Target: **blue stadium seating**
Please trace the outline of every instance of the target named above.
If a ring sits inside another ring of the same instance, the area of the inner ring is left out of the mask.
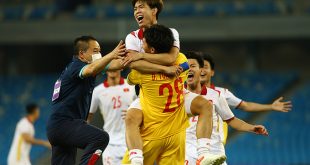
[[[28,15],[26,15],[26,19],[35,20],[42,20],[47,19],[53,16],[54,15],[55,15],[56,10],[53,5],[49,5],[45,6],[36,6],[32,8]]]
[[[1,9],[0,10],[1,14],[2,13],[4,21],[5,20],[12,21],[17,20],[21,20],[23,17],[25,11],[24,6],[20,5],[17,6],[9,7],[8,7]]]
[[[226,147],[228,158],[228,163],[231,164],[309,164],[310,160],[308,153],[310,153],[310,135],[307,129],[310,125],[310,104],[308,100],[310,96],[310,83],[308,83],[299,89],[292,97],[293,107],[294,105],[293,111],[289,113],[282,113],[272,112],[267,115],[262,122],[269,130],[269,137],[263,137],[254,135],[246,134],[241,135],[231,141]]]
[[[289,85],[297,78],[295,73],[287,74],[276,74],[260,72],[255,74],[253,73],[248,73],[232,74],[224,73],[215,76],[215,83],[219,86],[224,87],[230,90],[234,95],[243,100],[261,103],[271,103],[273,99],[274,99]],[[234,110],[235,115],[240,118],[245,120],[251,117],[252,113],[248,113],[240,110]]]
[[[162,15],[166,17],[178,17],[207,16],[216,16],[257,15],[270,15],[281,14],[281,6],[285,7],[287,11],[283,12],[292,13],[293,11],[293,0],[285,0],[281,2],[284,4],[279,6],[277,2],[272,0],[256,1],[234,1],[204,1],[194,2],[184,1],[176,3],[168,2],[165,5]],[[109,18],[126,17],[132,16],[133,12],[132,7],[129,3],[121,2],[109,2],[111,3],[96,4],[85,6],[79,6],[73,14],[73,18],[82,19]],[[46,4],[45,6],[32,4],[29,9],[29,5],[19,5],[13,6],[5,6],[0,8],[0,14],[3,20],[19,20],[23,19],[30,20],[36,20],[49,19],[53,16],[58,14],[57,8],[50,4]],[[307,9],[303,12],[309,12]]]

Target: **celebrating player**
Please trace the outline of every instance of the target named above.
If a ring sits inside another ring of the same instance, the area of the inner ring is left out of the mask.
[[[282,102],[283,98],[284,97],[281,97],[277,99],[271,104],[261,104],[252,102],[248,102],[241,99],[237,97],[227,89],[220,87],[215,86],[212,82],[212,77],[214,76],[215,72],[215,64],[213,58],[209,54],[205,53],[200,53],[202,56],[204,60],[204,67],[202,68],[201,77],[201,84],[206,87],[214,89],[221,92],[222,96],[223,95],[227,102],[230,108],[234,109],[238,108],[245,111],[249,112],[268,111],[272,110],[275,111],[284,112],[288,112],[291,110],[292,106],[291,101]],[[228,124],[224,123],[224,139],[223,143],[225,144],[227,139],[228,131],[227,125]]]
[[[225,99],[221,94],[221,92],[216,91],[210,88],[202,88],[200,81],[200,76],[201,70],[200,70],[203,66],[203,59],[198,53],[194,52],[190,52],[186,54],[189,62],[190,68],[187,81],[187,89],[192,92],[203,95],[207,99],[212,102],[213,106],[213,129],[211,139],[212,139],[211,143],[210,148],[211,153],[216,154],[225,154],[224,146],[222,142],[223,138],[223,120],[227,122],[230,126],[237,130],[242,131],[252,132],[257,134],[268,135],[267,130],[263,126],[259,125],[252,125],[245,122],[241,120],[234,116],[229,107]],[[199,162],[197,151],[197,139],[195,134],[197,119],[197,115],[189,118],[190,123],[190,127],[186,131],[186,165],[195,165],[196,161]]]
[[[132,102],[136,97],[134,86],[128,85],[126,81],[121,77],[121,71],[119,70],[117,71],[107,71],[107,78],[104,83],[100,84],[94,89],[88,118],[88,122],[90,122],[94,114],[99,108],[104,121],[104,125],[103,129],[108,132],[110,137],[110,141],[105,151],[102,156],[103,162],[104,165],[120,165],[126,150],[127,149],[125,139],[125,123],[122,117],[122,111],[127,110]]]
[[[121,41],[113,51],[101,58],[100,47],[96,39],[90,36],[83,36],[76,39],[74,43],[74,55],[72,61],[63,72],[55,84],[52,100],[52,112],[48,120],[47,129],[47,136],[52,145],[52,157],[51,164],[56,165],[71,165],[75,164],[76,153],[78,148],[84,149],[84,153],[79,164],[87,165],[94,165],[108,144],[109,140],[109,135],[105,132],[97,128],[87,124],[86,121],[88,114],[96,75],[103,71],[112,60],[124,55],[125,53],[125,46]]]
[[[44,140],[36,139],[34,137],[35,132],[33,124],[39,117],[40,112],[39,107],[35,104],[28,104],[26,107],[26,116],[21,119],[17,124],[15,131],[14,138],[9,152],[8,159],[8,165],[31,165],[31,163],[29,157],[32,144],[33,145],[40,145],[44,146],[48,148],[52,148],[49,142]]]
[[[186,72],[181,73],[179,77],[175,77],[171,78],[161,73],[143,74],[133,69],[128,76],[128,82],[131,84],[140,85],[141,89],[140,96],[140,101],[143,113],[143,122],[140,131],[143,142],[143,146],[144,164],[153,164],[156,159],[157,164],[182,164],[184,161],[185,135],[185,130],[188,126],[187,115],[184,110],[183,83],[186,77]],[[150,27],[144,31],[145,37],[143,41],[143,47],[146,53],[161,53],[168,52],[171,48],[173,44],[173,36],[170,29],[159,25]],[[186,57],[182,54],[178,56],[176,66],[187,62]]]
[[[134,16],[140,28],[126,36],[126,47],[129,51],[127,58],[123,62],[125,65],[133,61],[137,62],[145,60],[145,62],[150,62],[154,65],[157,64],[169,66],[174,65],[179,52],[180,43],[179,42],[179,35],[175,29],[171,29],[174,36],[174,43],[172,49],[165,53],[157,54],[143,53],[143,34],[145,29],[157,23],[158,16],[163,6],[163,2],[160,0],[133,0],[132,4],[134,8]],[[186,98],[191,98],[191,100],[186,101],[191,113],[194,114],[199,114],[199,120],[197,126],[197,133],[199,144],[198,151],[199,149],[199,156],[203,158],[202,164],[209,163],[218,160],[218,159],[223,160],[225,159],[224,155],[208,155],[208,145],[210,141],[212,126],[212,108],[210,103],[202,97],[198,96],[194,97],[188,97],[187,95],[191,95],[190,91],[185,97]],[[142,164],[143,160],[142,150],[142,141],[139,133],[143,115],[141,109],[139,99],[132,104],[134,104],[128,112],[126,118],[126,137],[131,163],[138,164]],[[125,156],[123,163],[127,162]]]

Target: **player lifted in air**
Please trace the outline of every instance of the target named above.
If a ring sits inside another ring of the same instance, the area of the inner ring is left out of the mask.
[[[211,55],[210,55],[206,53],[200,53],[202,56],[204,60],[204,67],[202,68],[201,77],[201,83],[204,89],[206,87],[214,89],[221,92],[221,93],[226,100],[228,104],[231,109],[238,109],[236,108],[249,112],[268,111],[272,110],[275,111],[284,112],[288,112],[291,110],[292,106],[291,101],[282,102],[283,98],[284,97],[281,97],[277,99],[271,104],[261,104],[252,102],[248,102],[241,99],[237,97],[227,89],[226,88],[218,87],[213,84],[212,83],[212,78],[215,74],[215,63]],[[227,137],[228,133],[228,128],[226,123],[224,123],[224,138],[223,142],[225,145]]]
[[[125,139],[125,124],[124,120],[122,116],[122,111],[127,110],[132,102],[136,97],[134,86],[128,85],[126,81],[121,76],[121,71],[119,70],[117,71],[107,71],[107,78],[104,82],[100,84],[94,89],[88,118],[88,122],[90,122],[92,118],[94,113],[99,109],[101,114],[103,118],[104,124],[103,129],[108,132],[110,137],[110,141],[105,151],[102,156],[103,162],[104,165],[120,165],[126,150],[127,149]]]
[[[212,139],[211,143],[210,148],[211,153],[216,154],[225,154],[224,146],[222,142],[224,137],[223,136],[223,121],[225,121],[232,127],[237,130],[241,131],[252,132],[257,134],[268,135],[267,131],[264,126],[258,125],[252,125],[245,122],[241,120],[234,116],[229,107],[225,99],[221,94],[221,92],[214,90],[210,88],[202,88],[200,81],[201,68],[203,67],[203,59],[198,53],[194,52],[189,52],[185,55],[188,59],[190,68],[187,81],[187,89],[192,92],[203,95],[207,99],[213,104],[213,129],[211,139]],[[190,126],[186,131],[186,158],[185,165],[195,165],[198,158],[198,163],[199,161],[197,151],[197,139],[195,133],[197,121],[197,115],[189,118]]]
[[[125,65],[133,61],[142,61],[151,62],[155,66],[159,66],[157,64],[169,66],[174,65],[179,54],[179,49],[180,45],[179,40],[179,35],[175,29],[171,29],[174,36],[174,43],[172,49],[165,53],[157,54],[144,53],[142,46],[143,44],[143,34],[144,30],[152,25],[157,24],[157,19],[160,12],[162,10],[163,4],[161,0],[133,0],[132,4],[134,8],[134,15],[140,29],[137,30],[129,34],[126,38],[126,47],[129,51],[127,58],[123,62]],[[226,158],[222,155],[214,156],[207,156],[209,150],[208,145],[210,142],[212,127],[212,108],[210,103],[202,97],[198,96],[187,101],[192,114],[198,114],[200,116],[197,127],[197,133],[199,144],[198,148],[200,157],[204,158],[201,164],[220,160],[222,161]],[[141,111],[139,100],[138,99],[128,112],[126,119],[126,137],[128,149],[130,150],[130,157],[131,163],[141,164],[143,160],[142,150],[142,141],[139,133],[143,115]],[[128,162],[124,160],[123,163]],[[186,101],[187,96],[185,96]]]
[[[96,39],[90,36],[83,36],[76,39],[74,43],[74,55],[71,62],[66,67],[55,84],[54,91],[52,98],[52,111],[47,124],[47,135],[49,140],[52,145],[52,154],[51,165],[71,165],[75,164],[77,148],[83,149],[84,153],[80,161],[80,164],[85,165],[94,165],[108,144],[109,140],[109,136],[106,132],[99,129],[86,123],[96,76],[96,75],[105,70],[106,66],[113,60],[125,54],[125,47],[121,40],[119,44],[113,51],[103,57],[102,58],[100,53],[101,49]]]

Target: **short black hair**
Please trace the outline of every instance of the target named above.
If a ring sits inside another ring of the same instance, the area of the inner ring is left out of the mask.
[[[168,28],[162,25],[160,25],[156,24],[158,25],[153,25],[149,28],[147,28],[144,32],[144,37],[149,47],[153,47],[156,51],[156,53],[168,53],[171,49],[173,46],[174,38],[171,30]]]
[[[39,106],[37,104],[33,103],[30,103],[26,105],[26,114],[29,115],[34,113],[37,108],[38,110]]]
[[[95,38],[89,35],[90,36],[81,36],[75,39],[74,42],[74,55],[76,56],[78,55],[80,51],[87,51],[87,50],[89,47],[89,41],[98,41]]]
[[[194,51],[190,51],[186,53],[185,52],[185,57],[186,55],[187,59],[193,59],[197,60],[198,64],[199,64],[199,68],[203,68],[204,64],[203,57],[202,59],[201,52]]]
[[[202,52],[203,61],[204,60],[205,60],[209,62],[212,70],[216,69],[215,68],[215,63],[213,57],[209,54],[205,52]]]
[[[163,0],[132,0],[132,6],[135,7],[135,4],[140,1],[140,2],[144,2],[152,9],[157,8],[158,12],[157,10],[156,17],[157,20],[158,18],[158,17],[163,8]]]

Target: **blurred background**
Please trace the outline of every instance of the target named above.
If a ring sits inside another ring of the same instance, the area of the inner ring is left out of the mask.
[[[251,123],[260,123],[265,125],[269,131],[269,137],[264,137],[230,131],[228,143],[226,147],[228,158],[228,164],[310,164],[310,134],[308,130],[310,123],[310,70],[310,0],[305,0],[170,0],[165,2],[164,9],[159,18],[159,23],[177,29],[180,35],[181,45],[181,51],[193,50],[206,51],[215,57],[216,69],[215,84],[230,89],[235,95],[244,100],[265,103],[270,103],[279,96],[284,96],[286,100],[292,100],[294,108],[290,113],[271,112],[261,113],[244,113],[238,110],[233,110],[235,115]],[[37,102],[41,108],[41,119],[35,123],[36,137],[46,139],[45,123],[50,112],[51,96],[54,83],[66,65],[71,60],[73,50],[72,45],[75,37],[91,34],[99,40],[104,54],[112,50],[119,40],[124,40],[127,34],[138,28],[133,16],[131,1],[125,0],[0,0],[0,165],[5,165],[17,122],[25,113],[25,105],[30,102]],[[42,147],[33,146],[31,153],[31,159],[34,165],[49,164],[51,152]],[[103,123],[101,117],[97,115],[94,124],[101,128]],[[99,76],[97,83],[101,83],[104,77]]]

